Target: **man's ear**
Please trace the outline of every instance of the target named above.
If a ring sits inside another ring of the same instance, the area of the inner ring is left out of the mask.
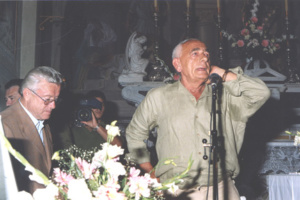
[[[24,88],[22,93],[23,93],[22,97],[23,95],[23,98],[27,99],[29,95],[29,92],[31,92],[28,88]]]
[[[174,58],[172,61],[172,63],[175,69],[179,72],[181,72],[182,68],[181,67],[181,63],[179,58]]]

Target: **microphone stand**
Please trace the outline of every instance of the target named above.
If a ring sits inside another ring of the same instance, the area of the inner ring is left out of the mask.
[[[212,125],[211,136],[212,134],[211,150],[213,154],[213,195],[213,200],[218,200],[218,175],[217,156],[217,151],[218,143],[217,139],[216,120],[216,106],[217,92],[217,88],[218,84],[214,83],[212,85],[212,121],[213,119]]]

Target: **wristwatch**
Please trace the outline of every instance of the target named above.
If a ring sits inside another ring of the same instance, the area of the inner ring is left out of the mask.
[[[97,131],[97,130],[99,127],[97,124],[96,127],[93,128],[93,131]]]

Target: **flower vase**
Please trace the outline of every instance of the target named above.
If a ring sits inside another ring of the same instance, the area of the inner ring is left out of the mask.
[[[246,74],[250,76],[256,77],[268,68],[270,68],[270,66],[268,62],[264,59],[263,58],[259,58],[249,57],[251,58],[246,58],[246,64],[244,68],[245,75]]]

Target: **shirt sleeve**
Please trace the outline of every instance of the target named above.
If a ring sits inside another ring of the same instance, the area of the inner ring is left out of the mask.
[[[147,95],[141,103],[135,112],[131,121],[126,130],[126,139],[129,153],[126,156],[132,161],[138,164],[144,163],[146,162],[150,162],[150,153],[147,148],[145,141],[149,136],[149,131],[157,125],[155,121],[156,117],[155,110],[155,104],[152,97],[148,94],[152,92],[150,90]]]
[[[242,121],[247,122],[248,118],[254,114],[269,98],[271,93],[269,89],[266,85],[261,79],[257,78],[250,77],[244,74],[242,69],[240,67],[236,67],[228,70],[238,75],[237,76],[237,80],[225,82],[223,84],[225,90],[224,94],[228,100],[227,105],[231,114],[231,117],[236,116]]]

